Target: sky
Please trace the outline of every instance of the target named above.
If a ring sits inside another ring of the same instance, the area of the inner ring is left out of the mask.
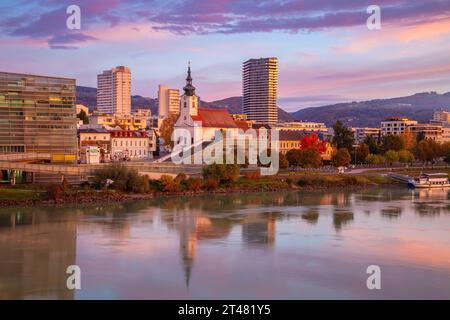
[[[450,0],[334,0],[140,0],[133,1],[115,0],[0,0],[0,71],[27,73],[75,78],[78,85],[96,87],[96,74],[119,65],[129,66],[132,73],[132,93],[148,97],[157,97],[158,84],[165,84],[175,88],[183,88],[188,61],[191,61],[193,76],[198,95],[205,101],[212,101],[242,94],[242,63],[249,58],[277,57],[279,62],[278,98],[280,107],[288,111],[340,102],[404,96],[420,92],[435,91],[441,93],[450,92]],[[381,30],[369,30],[366,24],[368,18],[367,7],[374,4],[381,8]],[[65,11],[70,4],[80,7],[81,28],[76,30],[67,29],[66,22],[70,15]]]

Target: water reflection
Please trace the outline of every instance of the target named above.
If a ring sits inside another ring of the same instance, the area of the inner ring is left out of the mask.
[[[421,290],[418,295],[430,294],[438,297],[450,292],[450,282],[436,282],[436,277],[450,274],[449,231],[450,220],[448,190],[432,190],[380,189],[355,192],[293,192],[238,194],[197,197],[163,197],[151,200],[85,207],[0,209],[0,299],[41,298],[69,299],[82,298],[300,298],[352,297],[357,298],[374,298],[365,289],[365,267],[375,261],[380,264],[394,265],[391,283],[407,282],[408,277],[417,280],[417,267],[434,271],[419,274],[423,279],[417,283]],[[83,290],[75,293],[66,289],[66,267],[73,264],[80,265],[86,278]],[[407,290],[396,289],[392,291],[384,290],[382,297],[406,298],[413,294]],[[339,281],[328,276],[335,273],[335,267],[341,270]],[[358,257],[353,263],[349,256]],[[308,290],[298,291],[306,286]]]

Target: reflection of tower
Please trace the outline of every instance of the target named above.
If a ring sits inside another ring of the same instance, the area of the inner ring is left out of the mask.
[[[244,221],[242,227],[242,231],[243,241],[250,245],[264,245],[269,247],[273,245],[275,241],[275,218],[271,215],[267,216],[253,215],[249,215]]]
[[[186,286],[188,288],[194,260],[197,244],[197,216],[191,212],[186,212],[181,214],[179,225],[180,239],[180,248],[183,262],[183,266],[185,275]]]

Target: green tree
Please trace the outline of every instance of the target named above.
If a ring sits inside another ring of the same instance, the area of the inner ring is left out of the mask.
[[[369,152],[372,154],[377,154],[380,152],[380,148],[378,142],[373,136],[369,135],[365,138],[365,139],[363,143],[367,145],[369,148]]]
[[[375,164],[375,165],[379,164],[383,164],[385,161],[384,157],[380,155],[374,154],[369,154],[366,158],[366,163],[371,164]]]
[[[391,150],[389,150],[385,153],[384,157],[389,164],[391,165],[399,161],[399,155],[397,151]]]
[[[408,150],[403,149],[403,150],[398,151],[398,153],[399,161],[402,163],[412,163],[414,160],[414,155]]]
[[[351,161],[351,156],[347,148],[341,148],[337,150],[337,152],[333,155],[332,160],[332,162],[335,167],[345,167],[349,165]]]
[[[397,151],[404,149],[404,141],[400,135],[386,135],[382,137],[382,148],[384,152],[386,152],[390,150]]]
[[[314,148],[307,148],[309,149],[301,150],[299,156],[300,156],[299,160],[299,164],[304,168],[318,168],[322,165],[322,161],[321,156],[318,150]]]
[[[333,144],[339,149],[341,148],[345,148],[348,150],[347,151],[352,149],[354,142],[354,135],[352,131],[348,128],[339,120],[338,119],[333,127],[334,133],[334,135],[332,140]]]
[[[79,114],[77,116],[79,119],[83,121],[83,124],[89,124],[89,120],[88,116],[84,110],[81,110]]]

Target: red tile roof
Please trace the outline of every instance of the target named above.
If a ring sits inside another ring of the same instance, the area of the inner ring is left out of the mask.
[[[238,127],[227,110],[225,109],[210,109],[198,108],[198,116],[191,116],[194,121],[202,121],[202,127],[228,128],[236,128]]]

